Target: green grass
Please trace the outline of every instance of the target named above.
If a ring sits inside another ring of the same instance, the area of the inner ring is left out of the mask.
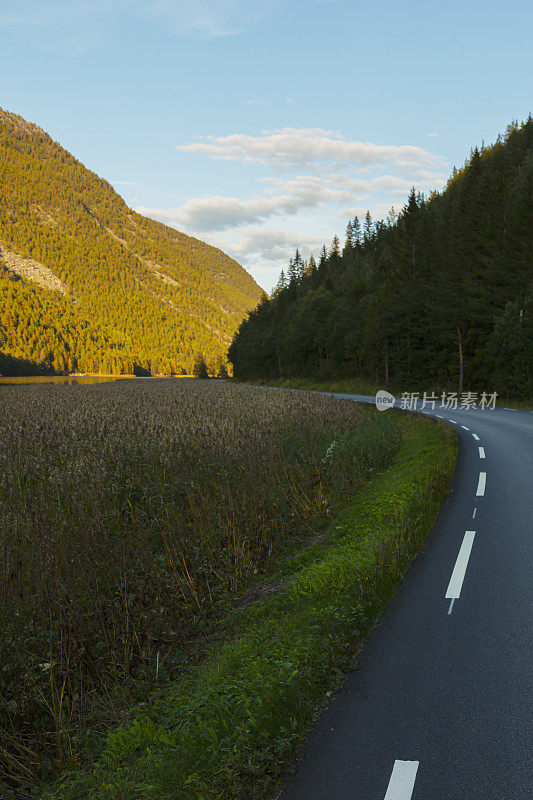
[[[289,379],[274,379],[261,382],[261,385],[284,388],[293,388],[309,390],[316,390],[333,393],[344,393],[374,395],[378,389],[386,389],[400,398],[402,391],[418,391],[421,398],[424,390],[417,387],[400,387],[392,384],[387,387],[382,383],[378,384],[362,379],[342,379],[314,380],[310,378],[291,378]],[[522,410],[533,410],[533,398],[507,399],[503,396],[499,396],[497,400],[497,406],[514,408]],[[425,388],[428,393],[434,389],[430,386]],[[448,388],[444,391],[450,392],[456,390]],[[439,394],[442,390],[434,390]]]
[[[338,379],[316,380],[309,378],[292,378],[290,379],[274,379],[263,381],[259,385],[283,388],[293,388],[310,390],[314,389],[327,392],[336,393],[346,393],[370,395],[374,395],[379,388],[384,387],[363,379]]]
[[[509,400],[501,399],[497,405],[500,406],[518,409],[519,410],[533,410],[533,399],[529,400],[526,399],[522,400]]]
[[[356,662],[357,650],[392,597],[412,559],[422,547],[448,489],[456,457],[456,439],[453,430],[432,421],[391,412],[401,430],[403,439],[390,468],[376,473],[325,529],[320,543],[288,556],[270,582],[279,589],[235,610],[228,619],[228,630],[235,631],[199,665],[193,667],[131,722],[110,734],[95,767],[72,773],[42,797],[66,800],[140,800],[259,800],[273,793],[297,752],[319,707]]]

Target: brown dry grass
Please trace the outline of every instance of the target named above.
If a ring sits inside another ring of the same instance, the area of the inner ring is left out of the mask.
[[[121,382],[90,386],[38,385],[0,387],[0,517],[0,605],[2,656],[0,679],[0,769],[16,784],[30,786],[75,764],[81,743],[153,689],[175,678],[187,662],[192,643],[205,633],[217,612],[269,572],[288,541],[313,533],[315,521],[329,514],[331,504],[345,492],[358,487],[367,472],[387,462],[397,443],[392,419],[375,424],[371,412],[342,401],[312,394],[279,392],[211,382],[153,380]]]

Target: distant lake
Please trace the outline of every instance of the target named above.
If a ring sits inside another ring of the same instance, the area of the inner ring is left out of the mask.
[[[76,384],[94,384],[119,380],[147,380],[162,379],[166,380],[185,379],[189,379],[193,376],[150,376],[144,377],[121,375],[123,376],[100,376],[96,375],[90,376],[79,376],[71,375],[69,376],[32,376],[0,377],[0,384],[36,384],[45,383]]]
[[[123,379],[127,379],[126,376],[19,376],[15,377],[0,377],[0,384],[31,384],[50,383],[73,384],[93,384]]]

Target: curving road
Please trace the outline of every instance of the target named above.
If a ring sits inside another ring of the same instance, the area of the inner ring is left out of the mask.
[[[305,746],[295,772],[288,779],[278,800],[533,800],[533,578],[533,412],[498,409],[443,410],[437,407],[425,411],[456,426],[460,441],[459,455],[451,492],[424,549],[409,570],[400,589],[361,652],[358,671],[352,673],[320,717]],[[374,403],[373,397],[337,394],[341,398]]]

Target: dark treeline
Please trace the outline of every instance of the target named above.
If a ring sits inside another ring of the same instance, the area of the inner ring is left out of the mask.
[[[349,222],[344,245],[336,236],[329,250],[323,248],[319,261],[304,262],[297,251],[270,298],[266,297],[241,325],[228,352],[236,376],[247,379],[302,376],[364,378],[409,389],[495,390],[502,394],[522,396],[532,391],[533,317],[533,121],[531,116],[524,124],[513,123],[492,147],[475,148],[462,170],[454,170],[445,190],[426,199],[413,189],[399,216],[391,212],[386,220],[373,223],[369,215]]]
[[[95,175],[36,126],[0,108],[0,350],[11,371],[22,360],[37,372],[178,373],[191,372],[197,354],[202,352],[212,372],[225,360],[228,344],[245,313],[257,303],[263,293],[245,269],[221,251],[131,210],[107,182]],[[63,292],[44,287],[16,271],[17,259],[41,264],[63,287]]]

